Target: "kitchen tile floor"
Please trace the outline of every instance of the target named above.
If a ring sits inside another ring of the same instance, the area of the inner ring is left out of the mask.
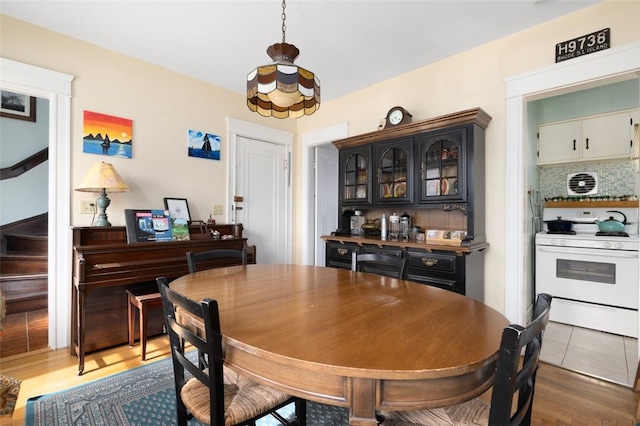
[[[633,386],[638,362],[638,343],[637,339],[564,324],[550,321],[545,332],[541,356],[541,360],[571,370],[629,386]]]

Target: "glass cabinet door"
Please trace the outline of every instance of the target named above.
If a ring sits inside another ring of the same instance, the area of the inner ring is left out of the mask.
[[[407,139],[380,145],[375,147],[375,155],[377,172],[376,183],[373,188],[376,201],[380,203],[387,203],[400,204],[413,202],[413,139]]]
[[[349,204],[364,204],[371,203],[370,179],[371,163],[371,147],[361,148],[341,150],[340,155],[341,180],[342,202]]]
[[[461,143],[463,132],[459,131],[454,133],[442,134],[422,137],[419,142],[420,162],[420,194],[419,201],[426,202],[445,199],[460,201],[464,201],[464,173],[463,160],[464,154]]]

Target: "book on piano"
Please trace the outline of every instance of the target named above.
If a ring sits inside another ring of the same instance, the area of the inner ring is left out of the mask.
[[[168,210],[147,210],[125,209],[125,217],[127,240],[128,243],[153,242],[172,241],[172,229],[171,222]]]

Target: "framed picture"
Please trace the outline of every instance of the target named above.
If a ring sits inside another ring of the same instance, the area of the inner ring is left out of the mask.
[[[29,96],[25,94],[18,93],[2,90],[1,95],[0,116],[3,117],[35,122],[36,120],[36,97]]]
[[[87,153],[111,156],[125,158],[131,158],[133,141],[132,132],[132,120],[125,118],[113,116],[85,110],[83,114],[83,152]]]
[[[221,140],[220,136],[202,131],[192,130],[188,130],[188,156],[216,160],[220,160],[220,152]]]
[[[170,217],[173,219],[183,219],[190,223],[191,220],[187,200],[183,198],[164,198],[165,209],[169,211]]]

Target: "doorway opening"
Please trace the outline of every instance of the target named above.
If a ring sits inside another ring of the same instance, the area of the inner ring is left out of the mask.
[[[507,240],[505,246],[513,248],[505,252],[505,314],[512,322],[525,323],[531,315],[533,287],[533,229],[527,229],[527,225],[533,221],[527,192],[536,187],[538,177],[536,159],[530,152],[535,151],[535,123],[531,123],[528,111],[530,102],[582,90],[603,86],[638,77],[640,70],[640,41],[557,64],[542,69],[506,79],[506,141],[506,206],[512,206],[505,219]],[[637,362],[637,351],[635,354],[634,367]],[[638,178],[636,174],[636,188],[638,188]]]
[[[48,348],[56,349],[70,345],[71,298],[71,244],[69,232],[70,222],[70,171],[71,83],[73,76],[6,59],[0,57],[0,88],[18,92],[49,100],[49,127],[48,132],[49,148],[48,195],[48,314],[49,321],[48,334]]]

